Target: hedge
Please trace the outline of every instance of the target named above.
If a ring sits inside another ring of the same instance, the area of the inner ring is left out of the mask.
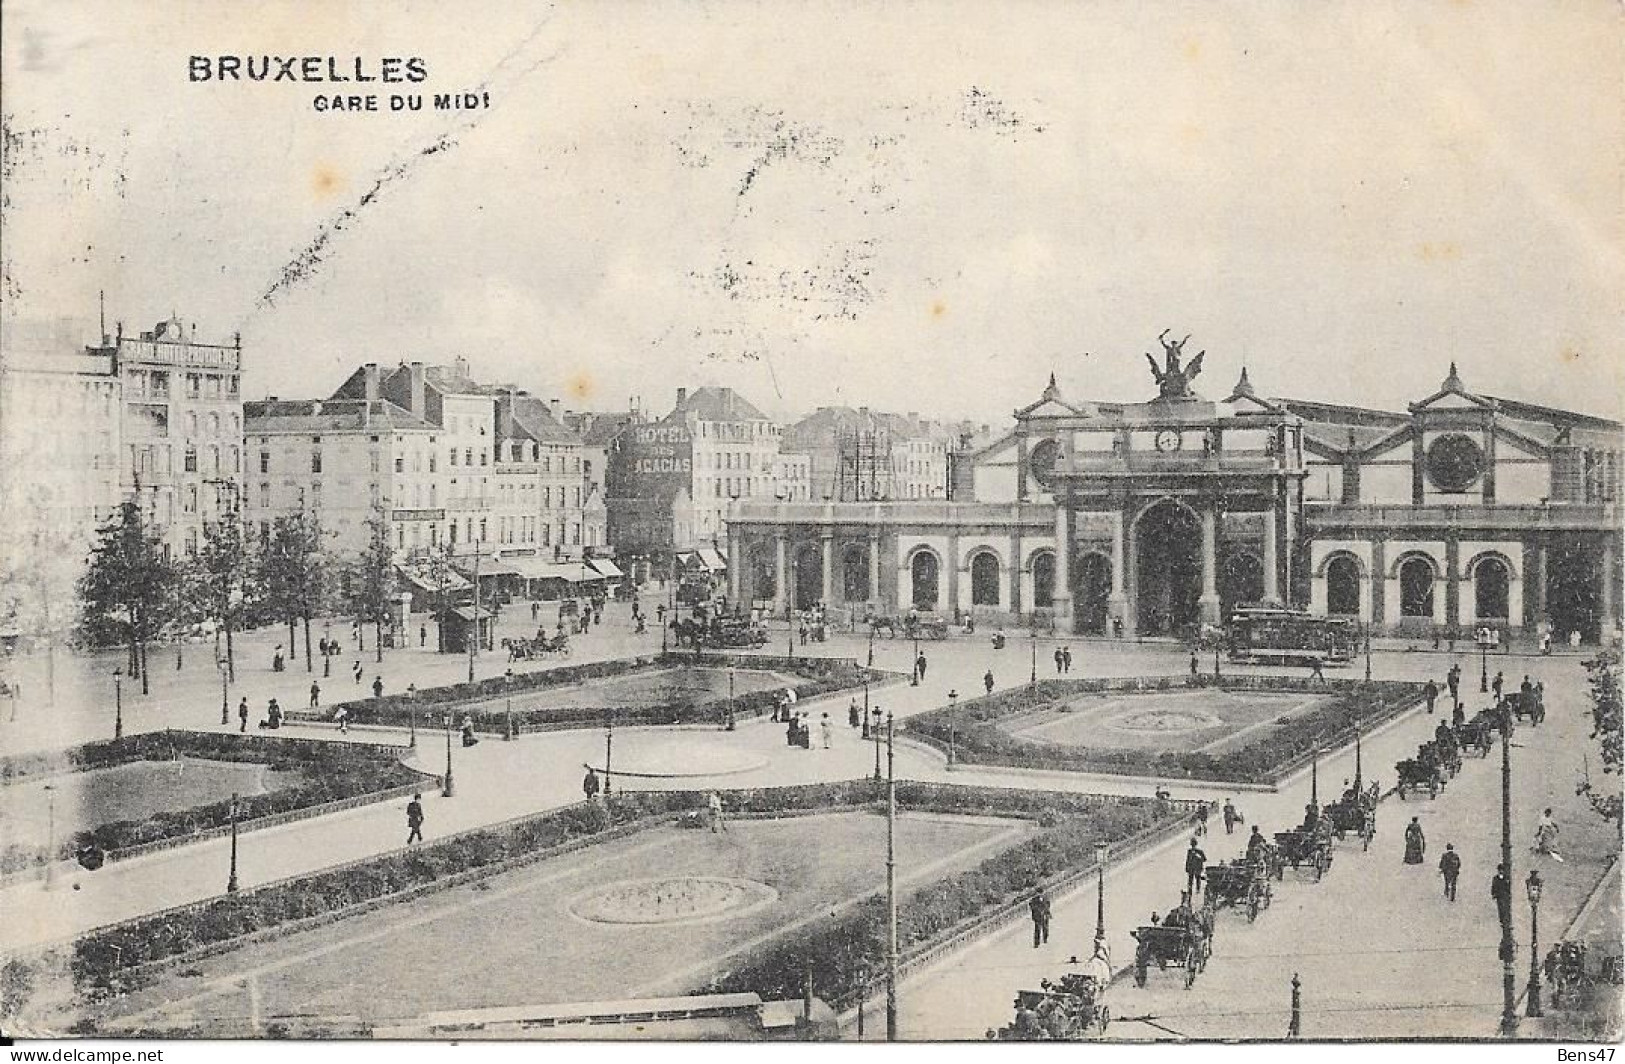
[[[616,795],[606,803],[580,803],[322,872],[132,921],[85,936],[74,944],[71,964],[76,987],[120,991],[138,984],[131,970],[245,936],[434,884],[475,869],[497,869],[509,859],[545,856],[549,850],[649,818],[702,810],[707,796],[699,792],[633,792]],[[1014,893],[1092,857],[1094,843],[1124,837],[1154,822],[1156,805],[1149,799],[1104,799],[1088,796],[900,782],[897,789],[900,807],[1043,818],[1044,830],[971,871],[918,891],[910,902],[908,924],[916,938],[1010,900]],[[791,813],[874,806],[884,798],[884,785],[868,780],[723,792],[733,815]],[[813,944],[835,955],[825,932],[761,950],[749,969],[768,986],[797,975]],[[850,965],[835,970],[850,976]]]
[[[258,735],[185,731],[146,732],[109,741],[96,742],[52,753],[0,759],[0,781],[11,783],[49,772],[94,770],[143,760],[164,761],[180,755],[223,761],[263,763],[278,771],[301,771],[306,781],[295,787],[239,798],[237,820],[242,822],[365,795],[384,792],[425,778],[400,762],[400,748],[372,744],[339,743]],[[147,819],[114,821],[78,832],[61,841],[52,855],[41,848],[11,845],[0,851],[0,875],[52,860],[68,859],[87,846],[108,853],[227,826],[231,820],[231,801],[227,799],[181,810],[160,812]]]
[[[500,677],[419,691],[415,699],[400,695],[342,703],[350,723],[406,727],[411,722],[423,724],[446,712],[472,717],[477,731],[505,732],[509,719],[505,707],[462,709],[462,703],[536,691],[600,678],[625,676],[656,668],[685,667],[734,667],[792,673],[802,681],[793,686],[799,700],[875,682],[888,674],[866,669],[847,659],[817,658],[771,658],[676,652],[513,675],[512,682]],[[564,726],[598,726],[611,714],[618,723],[659,725],[724,722],[730,701],[725,697],[681,697],[659,706],[516,708],[511,717],[516,730]],[[732,701],[736,716],[758,715],[770,710],[779,692],[770,690],[738,694]],[[319,715],[299,712],[289,713],[289,720],[331,720],[340,706],[335,705]]]
[[[1273,784],[1286,765],[1318,748],[1326,748],[1346,742],[1357,726],[1369,730],[1422,698],[1421,684],[1393,681],[1366,684],[1347,680],[1323,685],[1304,678],[1248,676],[1216,681],[1209,677],[1170,676],[1126,679],[1048,680],[933,710],[907,720],[904,731],[942,748],[954,741],[957,760],[971,763],[1262,784]],[[1329,697],[1308,712],[1295,716],[1247,746],[1217,754],[1188,751],[1155,752],[1141,749],[1101,749],[1034,742],[1006,732],[998,726],[1003,718],[1046,707],[1080,694],[1195,689],[1216,686],[1223,690],[1323,692]]]

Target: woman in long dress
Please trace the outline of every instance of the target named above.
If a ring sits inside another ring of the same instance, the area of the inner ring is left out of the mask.
[[[1413,817],[1411,821],[1405,830],[1405,844],[1404,863],[1414,865],[1418,865],[1424,863],[1425,843],[1425,837],[1417,817]]]

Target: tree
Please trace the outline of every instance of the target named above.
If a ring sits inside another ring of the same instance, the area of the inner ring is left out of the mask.
[[[277,518],[260,560],[259,576],[268,605],[274,615],[287,625],[291,658],[295,647],[296,623],[303,620],[307,672],[313,671],[310,630],[311,616],[325,606],[329,591],[329,572],[320,548],[322,534],[318,519],[302,511],[297,514]]]
[[[376,660],[381,663],[383,645],[382,636],[384,624],[390,621],[392,601],[395,587],[394,552],[390,542],[390,522],[386,511],[378,504],[367,522],[368,545],[349,568],[346,592],[347,607],[360,624],[372,623],[375,629]]]
[[[228,498],[223,499],[219,521],[205,523],[202,547],[196,559],[196,571],[200,578],[199,597],[202,616],[217,623],[224,635],[225,647],[224,658],[230,683],[235,681],[233,633],[243,626],[244,614],[253,598],[253,580],[256,568],[241,524],[237,485],[226,481],[224,487],[229,488]]]
[[[429,586],[436,589],[437,653],[447,653],[445,617],[453,606],[452,582],[455,577],[447,550],[431,546],[425,558],[425,573]]]
[[[129,674],[141,676],[143,694],[151,693],[146,646],[162,628],[169,611],[174,608],[177,572],[163,553],[158,536],[147,527],[139,504],[126,500],[112,520],[98,529],[98,541],[92,550],[89,567],[80,580],[78,589],[83,615],[82,627],[92,642],[123,642],[128,648]]]
[[[1619,650],[1607,649],[1586,664],[1593,708],[1594,729],[1591,738],[1598,740],[1603,774],[1610,779],[1608,783],[1594,787],[1588,775],[1576,792],[1584,796],[1601,817],[1614,822],[1617,831],[1624,830],[1621,788],[1619,778],[1622,771],[1622,710]]]

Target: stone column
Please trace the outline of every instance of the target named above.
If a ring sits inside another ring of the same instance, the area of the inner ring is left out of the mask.
[[[728,565],[727,572],[730,604],[737,606],[744,605],[745,599],[747,574],[745,561],[744,536],[735,526],[730,528],[728,535]]]
[[[1009,541],[1009,552],[1008,583],[1006,607],[1013,621],[1020,622],[1024,604],[1022,592],[1022,541],[1019,526],[1012,532]]]
[[[1372,541],[1370,583],[1367,599],[1368,603],[1368,622],[1379,626],[1387,623],[1386,583],[1385,579],[1386,561],[1386,541],[1380,537]]]
[[[781,528],[775,535],[776,553],[776,569],[775,590],[772,609],[774,614],[788,616],[789,610],[789,589],[790,575],[788,569],[788,550],[787,535]]]
[[[1534,620],[1537,625],[1546,619],[1547,609],[1547,548],[1544,541],[1537,546],[1535,554],[1535,593],[1536,615]]]
[[[1276,513],[1272,499],[1270,507],[1263,513],[1263,594],[1266,599],[1275,600],[1280,598],[1280,588],[1277,543],[1277,526]]]
[[[880,566],[880,537],[872,531],[868,538],[869,578],[869,600],[875,610],[879,611],[881,599]]]
[[[1128,617],[1126,587],[1127,572],[1126,567],[1126,525],[1128,518],[1125,508],[1120,507],[1114,517],[1114,525],[1111,549],[1111,587],[1108,602],[1108,635],[1113,619],[1121,619],[1128,631]]]
[[[1217,572],[1217,504],[1210,503],[1201,510],[1202,540],[1202,593],[1199,600],[1200,616],[1204,623],[1217,624],[1220,618],[1219,601],[1216,588]]]
[[[1445,611],[1443,623],[1452,630],[1466,622],[1461,607],[1463,587],[1460,580],[1460,554],[1459,539],[1454,530],[1447,530],[1445,536]]]
[[[950,616],[959,608],[959,583],[958,579],[960,568],[958,529],[950,529],[947,539],[947,556],[945,560],[945,576],[946,605],[941,609]]]
[[[1073,598],[1070,571],[1070,562],[1072,554],[1072,525],[1069,493],[1056,492],[1055,497],[1055,544],[1054,591],[1052,599],[1056,633],[1069,633],[1073,631]]]
[[[821,533],[822,595],[822,600],[827,610],[834,605],[834,557],[833,534],[828,531]]]
[[[1606,535],[1603,539],[1601,546],[1599,570],[1601,579],[1599,641],[1602,645],[1606,645],[1616,625],[1615,614],[1614,544],[1612,535]]]

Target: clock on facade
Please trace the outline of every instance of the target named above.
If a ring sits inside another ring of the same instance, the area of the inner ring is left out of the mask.
[[[1182,439],[1180,432],[1175,429],[1164,429],[1157,432],[1154,438],[1154,443],[1157,450],[1163,452],[1176,452],[1181,449]]]
[[[1053,439],[1044,439],[1033,446],[1028,459],[1029,471],[1036,482],[1046,488],[1050,487],[1053,481],[1056,467],[1061,457],[1060,443]]]
[[[1453,433],[1436,438],[1426,451],[1426,469],[1430,479],[1437,490],[1448,493],[1466,492],[1483,475],[1485,462],[1483,451],[1471,437],[1460,433]]]

